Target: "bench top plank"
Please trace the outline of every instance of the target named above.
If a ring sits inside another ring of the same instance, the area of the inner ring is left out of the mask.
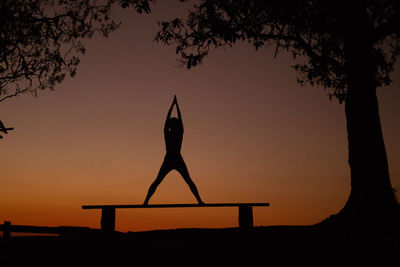
[[[205,204],[151,204],[145,205],[141,204],[125,205],[84,205],[83,204],[82,209],[95,209],[112,208],[116,209],[127,208],[176,208],[199,207],[229,207],[252,206],[262,206],[266,207],[270,205],[269,203],[207,203]]]

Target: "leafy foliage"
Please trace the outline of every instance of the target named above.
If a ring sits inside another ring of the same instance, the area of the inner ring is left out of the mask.
[[[10,97],[29,92],[36,96],[38,91],[48,88],[53,90],[56,84],[61,83],[67,74],[73,77],[76,73],[79,62],[79,55],[85,54],[86,49],[80,41],[84,38],[91,38],[95,33],[106,37],[112,32],[117,29],[120,24],[112,19],[112,6],[119,5],[125,8],[131,6],[139,13],[150,13],[149,1],[141,0],[109,0],[105,1],[83,0],[0,0],[0,102]]]
[[[335,96],[341,101],[345,99],[349,76],[351,71],[346,54],[346,50],[351,36],[358,35],[372,57],[376,86],[380,86],[390,84],[390,73],[393,69],[393,65],[400,52],[400,3],[395,0],[344,1],[302,0],[285,0],[275,1],[253,0],[202,0],[190,10],[186,19],[177,18],[169,21],[159,22],[161,28],[157,35],[156,40],[165,44],[174,46],[180,62],[188,68],[197,66],[209,52],[210,48],[229,47],[239,41],[247,41],[256,49],[269,46],[275,46],[275,56],[282,51],[290,51],[294,57],[301,60],[292,67],[299,73],[298,80],[301,84],[308,83],[330,89],[330,97]]]

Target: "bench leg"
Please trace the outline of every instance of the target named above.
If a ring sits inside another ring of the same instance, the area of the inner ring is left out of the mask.
[[[239,206],[239,228],[242,229],[249,229],[253,227],[253,216],[252,207],[250,206]]]
[[[106,207],[108,208],[102,208],[101,223],[101,230],[104,232],[111,232],[115,231],[115,208],[110,208]]]

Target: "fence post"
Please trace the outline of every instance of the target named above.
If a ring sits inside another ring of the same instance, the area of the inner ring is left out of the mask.
[[[3,237],[5,239],[9,239],[11,235],[11,222],[9,221],[4,221]]]

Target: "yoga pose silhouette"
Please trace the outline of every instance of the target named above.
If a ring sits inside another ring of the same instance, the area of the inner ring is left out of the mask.
[[[154,193],[159,184],[163,181],[164,177],[173,169],[177,170],[182,176],[190,188],[191,191],[196,198],[199,204],[204,204],[200,197],[197,189],[195,184],[191,179],[185,163],[180,152],[183,138],[183,125],[180,111],[179,106],[177,102],[176,96],[174,96],[173,102],[168,112],[168,113],[164,128],[164,136],[166,147],[166,154],[163,162],[156,179],[151,185],[149,189],[145,200],[143,205],[147,205],[151,197]],[[176,105],[178,116],[178,118],[172,117],[171,119],[171,113],[174,105]]]

